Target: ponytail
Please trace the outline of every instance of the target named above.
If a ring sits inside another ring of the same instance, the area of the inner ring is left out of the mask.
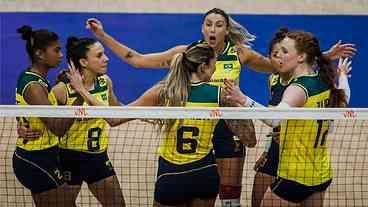
[[[345,93],[343,89],[338,89],[336,86],[337,81],[337,77],[338,77],[336,69],[332,66],[331,62],[323,56],[321,52],[320,52],[317,57],[317,65],[319,66],[320,72],[320,76],[321,80],[327,84],[331,91],[330,94],[329,103],[328,107],[346,107],[347,103],[346,97]]]
[[[167,76],[159,83],[160,89],[159,96],[160,106],[181,106],[181,107],[185,106],[190,92],[191,86],[191,77],[192,73],[196,73],[202,65],[208,65],[210,62],[210,60],[215,58],[215,53],[213,49],[207,44],[196,43],[188,47],[184,53],[180,53],[174,56],[170,66],[170,70]],[[165,132],[169,132],[173,125],[175,124],[176,120],[170,119],[158,121],[161,130],[163,127]]]
[[[247,29],[237,22],[230,17],[229,18],[229,24],[228,26],[229,30],[228,39],[232,42],[237,45],[241,45],[243,44],[250,45],[250,42],[254,41],[256,38],[256,36],[250,33],[249,32]]]

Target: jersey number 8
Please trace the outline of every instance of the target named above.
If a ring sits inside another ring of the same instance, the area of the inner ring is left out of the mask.
[[[101,134],[102,129],[97,127],[95,128],[90,128],[88,131],[88,137],[87,144],[88,150],[94,152],[94,151],[98,151],[100,149],[100,145],[99,141]]]

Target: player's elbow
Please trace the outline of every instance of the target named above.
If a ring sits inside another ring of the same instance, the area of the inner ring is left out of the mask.
[[[138,69],[141,68],[146,68],[148,67],[147,62],[147,61],[144,55],[140,54],[135,54],[135,56],[130,59],[129,64],[133,67]]]

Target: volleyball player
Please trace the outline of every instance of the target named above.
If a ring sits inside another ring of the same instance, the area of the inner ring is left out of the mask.
[[[272,191],[266,193],[261,206],[323,206],[324,193],[332,181],[332,170],[329,156],[326,144],[326,137],[328,132],[329,124],[329,120],[288,120],[281,123],[279,162],[277,174],[277,178],[271,185]],[[338,89],[336,85],[337,73],[329,61],[322,56],[317,38],[312,33],[302,32],[288,32],[285,37],[281,42],[281,48],[278,52],[280,59],[280,72],[290,72],[293,78],[283,94],[282,99],[277,107],[309,107],[313,108],[336,107],[342,107],[346,106],[346,95],[342,89]],[[239,87],[234,86],[231,82],[225,80],[226,90],[228,99],[237,102],[241,105],[246,106],[261,106],[240,92]],[[275,127],[280,125],[280,120],[274,120],[270,121],[264,120],[267,124]],[[318,71],[313,70],[315,62],[318,67]],[[312,130],[305,130],[307,128]]]
[[[64,177],[66,181],[68,190],[70,194],[70,200],[74,204],[80,190],[83,182],[87,183],[89,189],[92,193],[103,206],[126,206],[117,176],[107,153],[108,143],[108,124],[115,126],[114,122],[108,119],[98,118],[92,119],[77,119],[63,137],[61,137],[59,145],[60,149],[60,159]],[[92,105],[117,106],[121,105],[113,93],[113,88],[111,80],[106,74],[108,62],[109,58],[105,55],[103,46],[99,42],[92,38],[83,38],[69,37],[66,45],[67,51],[67,58],[74,68],[82,74],[84,80],[80,80],[83,87],[77,91],[72,87],[67,79],[63,78],[59,78],[62,82],[57,83],[53,89],[60,105],[70,105],[76,98],[81,97],[85,100],[84,105],[88,104]],[[92,103],[88,101],[95,101]]]
[[[22,185],[30,190],[36,206],[67,206],[64,201],[65,197],[62,186],[63,182],[59,159],[58,136],[62,136],[71,125],[74,119],[43,118],[33,117],[20,117],[18,120],[19,124],[29,127],[36,131],[37,139],[29,139],[25,137],[19,136],[16,143],[16,148],[13,157],[13,167],[15,175]],[[53,68],[57,67],[61,61],[63,56],[57,34],[45,29],[34,30],[29,26],[23,26],[17,30],[22,35],[22,39],[26,41],[26,50],[31,61],[31,66],[20,74],[17,81],[16,96],[16,102],[20,105],[56,105],[56,99],[46,78],[49,71]],[[82,103],[83,99],[78,99],[73,102],[73,105],[78,105]],[[31,132],[25,136],[33,135]]]
[[[267,137],[265,146],[265,150],[256,162],[255,167],[256,173],[254,179],[252,193],[252,207],[259,207],[266,191],[271,185],[273,181],[277,176],[278,163],[279,157],[279,137],[280,127],[275,127]],[[280,102],[284,91],[287,87],[292,79],[291,72],[279,73],[272,73],[269,78],[269,84],[270,94],[269,107],[276,107]],[[347,97],[347,102],[349,102],[350,96],[350,88],[348,82],[347,76],[351,69],[350,64],[352,63],[346,58],[344,59],[340,58],[337,69],[339,70],[339,88],[344,90]],[[279,63],[280,59],[278,53],[281,48],[280,42],[284,39],[288,31],[285,27],[276,32],[270,43],[269,52],[271,60]],[[332,51],[335,45],[329,50]]]

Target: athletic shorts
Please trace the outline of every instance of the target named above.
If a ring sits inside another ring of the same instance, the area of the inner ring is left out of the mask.
[[[224,120],[219,120],[215,128],[213,136],[213,142],[215,154],[216,158],[227,158],[240,157],[244,157],[245,155],[245,147],[229,128],[227,126]]]
[[[197,198],[202,199],[209,199],[217,197],[219,190],[219,176],[212,152],[204,158],[198,161],[189,164],[179,165],[174,164],[167,161],[161,157],[159,159],[159,163],[157,176],[157,180],[155,186],[154,199],[159,203],[165,205],[180,205]]]
[[[66,181],[69,185],[81,185],[84,180],[87,184],[91,184],[104,179],[111,176],[116,175],[114,169],[106,151],[101,153],[96,154],[81,152],[72,150],[64,149],[60,149],[60,161],[65,182]]]
[[[266,161],[263,166],[260,166],[257,171],[260,172],[261,172],[274,177],[277,177],[277,173],[279,160],[279,144],[273,139],[272,138],[271,144],[266,156]]]
[[[278,177],[272,184],[271,187],[273,193],[274,193],[281,198],[287,201],[295,203],[299,203],[303,201],[313,194],[317,192],[323,192],[328,188],[332,181],[332,179],[322,184],[314,186],[308,186],[298,183],[297,182]]]
[[[62,173],[59,160],[59,148],[57,146],[46,149],[34,151],[28,151],[21,148],[17,147],[13,155],[13,169],[16,176],[20,183],[27,188],[33,193],[41,193],[58,187],[63,184],[63,180]]]

